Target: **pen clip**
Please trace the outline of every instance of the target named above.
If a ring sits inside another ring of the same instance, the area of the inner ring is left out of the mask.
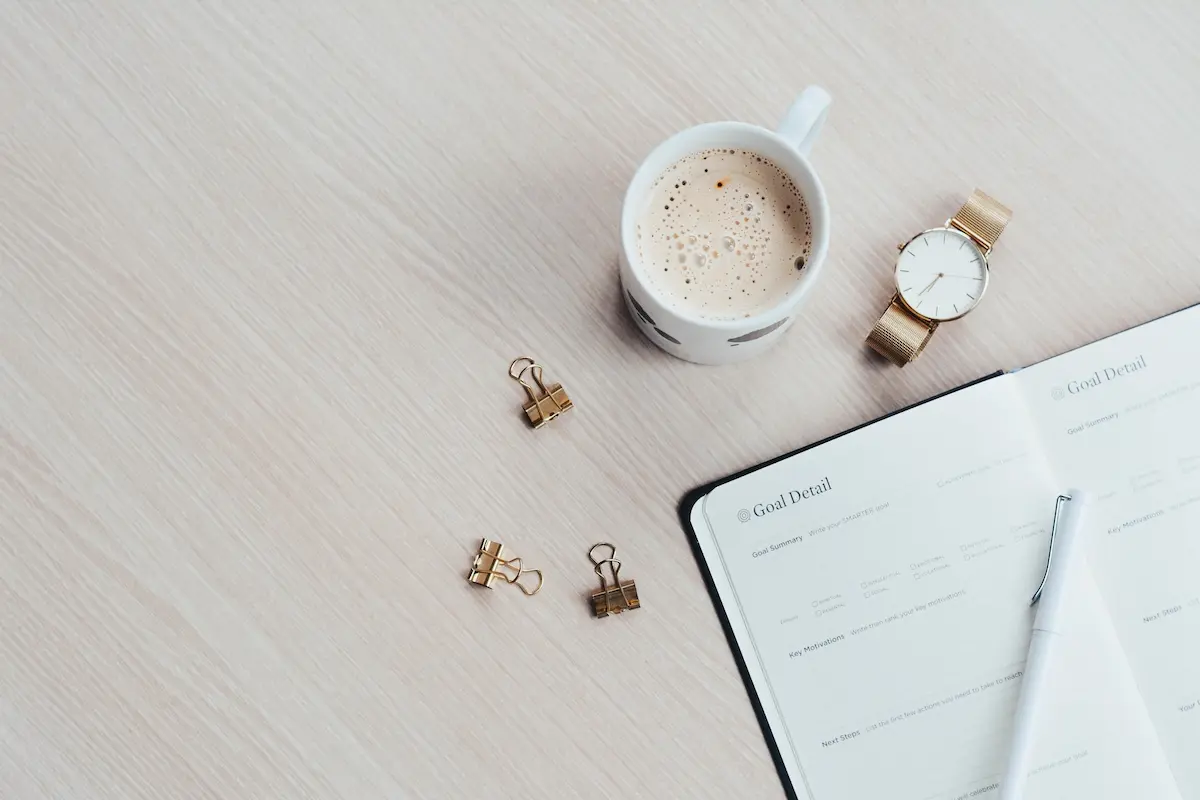
[[[1050,537],[1046,566],[1040,583],[1032,598],[1030,606],[1036,605],[1040,600],[1049,575],[1054,553],[1054,549],[1061,511],[1063,504],[1073,498],[1069,495],[1059,495],[1056,502]]]

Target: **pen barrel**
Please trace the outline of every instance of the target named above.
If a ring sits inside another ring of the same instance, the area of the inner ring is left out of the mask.
[[[1057,634],[1034,629],[1031,639],[1014,717],[1014,727],[1006,769],[1001,782],[1000,800],[1019,800],[1022,796],[1025,779],[1031,765],[1031,755],[1037,732],[1039,712],[1044,700],[1044,693]]]
[[[1085,510],[1089,498],[1080,490],[1072,490],[1054,527],[1045,581],[1037,607],[1014,720],[1010,751],[1000,790],[1000,800],[1019,800],[1023,794],[1024,784],[1031,767],[1031,757],[1036,739],[1040,709],[1045,700],[1045,690],[1055,646],[1065,630],[1063,622],[1066,596],[1080,552]]]

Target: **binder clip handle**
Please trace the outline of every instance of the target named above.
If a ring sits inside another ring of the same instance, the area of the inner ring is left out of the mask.
[[[530,366],[537,366],[532,358],[528,357],[518,357],[511,362],[509,370],[510,377],[519,382],[523,382],[521,376]],[[517,370],[517,364],[524,362],[522,369]]]
[[[511,579],[506,579],[510,583],[515,585],[527,596],[532,596],[536,594],[541,590],[544,581],[543,572],[539,569],[524,569],[518,565],[518,573]],[[532,589],[527,587],[526,584],[521,582],[522,576],[531,574],[536,575],[536,583]]]
[[[521,556],[516,558],[499,561],[494,569],[494,573],[508,583],[516,586],[527,596],[532,596],[538,593],[542,587],[544,579],[541,569],[524,569]],[[536,575],[536,583],[530,589],[522,580],[523,576],[531,574]],[[505,572],[506,568],[512,572]]]
[[[613,586],[617,588],[620,584],[619,573],[621,566],[621,562],[615,558],[615,546],[610,543],[598,543],[589,550],[589,558],[594,565],[595,574],[600,578],[601,591],[607,590],[608,586],[602,567],[607,564],[611,572]],[[596,549],[608,547],[609,555],[604,558],[598,558],[595,553]]]
[[[542,367],[529,357],[519,357],[510,364],[509,375],[524,388],[532,402],[536,403],[540,397],[546,397],[551,395],[544,382],[544,372]],[[532,378],[536,388],[525,380],[525,375],[528,372]],[[518,363],[523,365],[518,371],[517,367]],[[551,398],[551,402],[556,402]]]
[[[615,554],[615,547],[612,543],[602,542],[594,545],[590,549],[588,554],[591,561],[598,571],[601,564],[614,560]],[[608,548],[609,554],[603,558],[599,558],[594,554],[598,548]]]

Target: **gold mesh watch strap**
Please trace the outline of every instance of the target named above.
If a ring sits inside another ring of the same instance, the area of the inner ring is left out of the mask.
[[[916,317],[896,297],[876,323],[867,338],[868,346],[891,361],[898,366],[902,367],[916,358],[924,348],[936,329],[937,323],[923,320]]]
[[[1010,209],[978,189],[975,189],[967,200],[949,221],[949,225],[963,232],[978,244],[985,253],[991,249],[1011,219],[1012,213]]]

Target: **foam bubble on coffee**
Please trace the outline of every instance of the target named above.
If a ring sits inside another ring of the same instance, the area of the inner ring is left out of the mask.
[[[663,172],[656,181],[637,227],[639,267],[649,288],[666,304],[691,315],[709,319],[741,319],[777,306],[799,282],[811,253],[811,221],[803,198],[793,181],[772,161],[751,151],[735,149],[710,149],[686,156]]]

